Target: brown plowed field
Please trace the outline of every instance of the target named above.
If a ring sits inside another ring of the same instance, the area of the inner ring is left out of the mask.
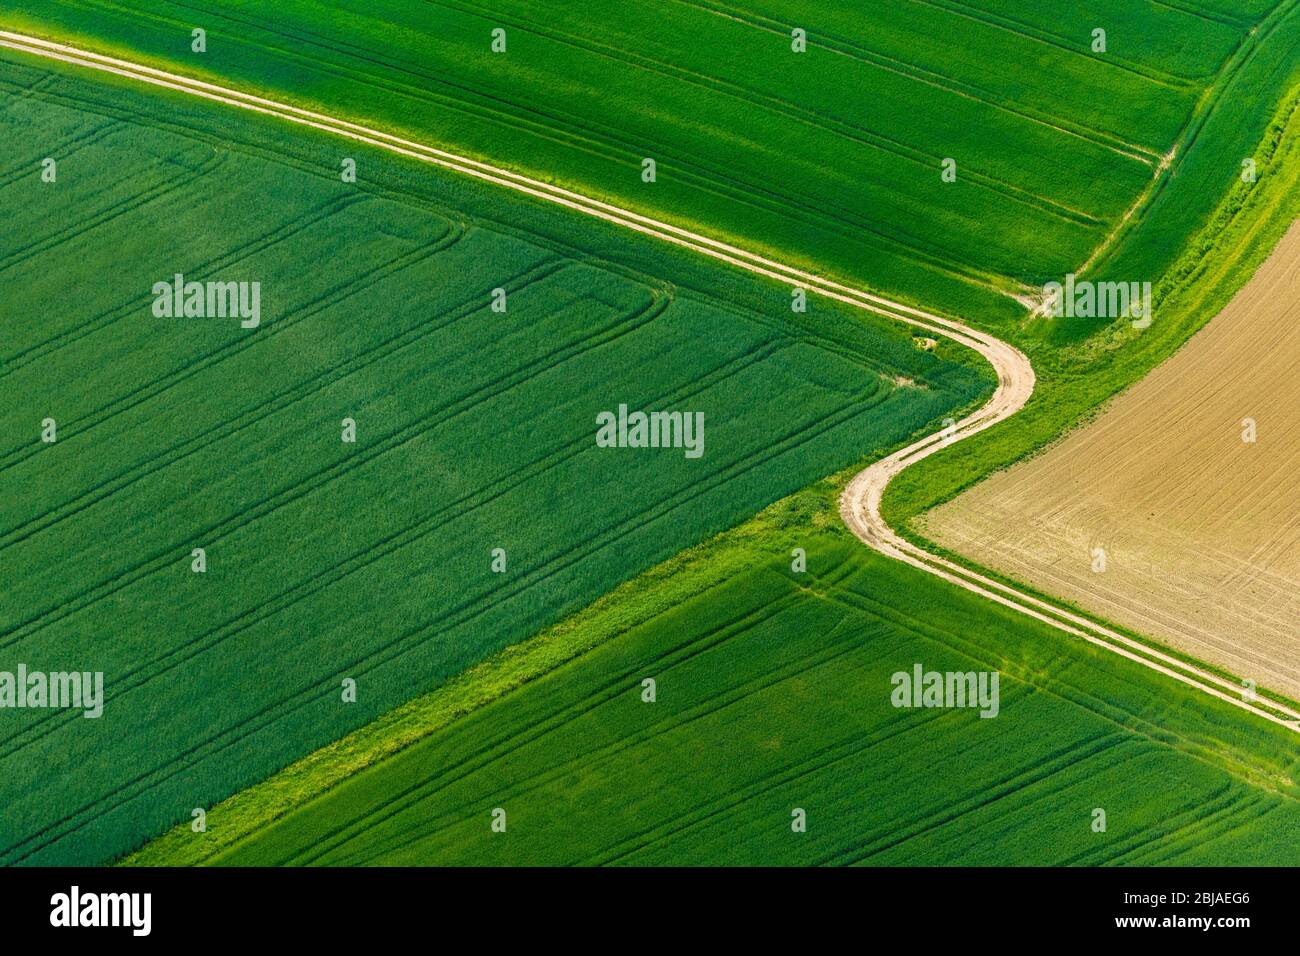
[[[1113,402],[1095,422],[1071,434],[1046,453],[995,476],[927,516],[922,527],[928,537],[966,556],[1265,687],[1300,699],[1300,221],[1233,301],[1177,354]],[[1243,441],[1246,418],[1255,421],[1256,441]],[[1094,570],[1095,549],[1105,550],[1105,571]]]

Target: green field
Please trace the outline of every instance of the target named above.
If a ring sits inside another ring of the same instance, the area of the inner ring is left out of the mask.
[[[866,551],[841,530],[815,530],[805,514],[710,548],[677,574],[706,574],[704,589],[685,601],[644,597],[641,617],[594,650],[361,773],[229,847],[225,830],[242,822],[225,816],[209,834],[174,833],[136,862],[207,862],[225,865],[652,864],[1295,864],[1300,823],[1296,757],[1290,732],[1240,718],[1232,708],[1120,660]],[[895,709],[890,675],[919,663],[929,670],[1001,670],[1001,711],[989,720],[972,710]],[[785,554],[795,545],[808,549],[808,573],[793,574]],[[806,810],[807,833],[791,831],[793,808]],[[642,680],[656,680],[656,702],[642,702]],[[494,808],[506,810],[506,832],[490,829]],[[1096,807],[1106,811],[1105,833],[1092,829]],[[672,591],[675,578],[666,578],[650,590]],[[600,628],[599,614],[577,630]],[[580,642],[580,632],[552,638]]]
[[[904,330],[819,301],[795,315],[788,288],[714,270],[686,254],[368,150],[357,154],[361,183],[341,183],[339,143],[194,101],[54,71],[6,56],[0,59],[4,156],[0,202],[9,225],[0,246],[5,336],[0,407],[0,670],[104,670],[108,701],[99,721],[66,711],[8,711],[0,752],[0,860],[7,863],[102,862],[568,614],[646,568],[828,473],[901,441],[988,390],[983,374],[918,349]],[[705,453],[596,448],[595,413],[618,406],[704,413]],[[151,287],[175,275],[262,283],[261,326],[244,330],[235,319],[154,317]],[[40,158],[59,155],[57,183],[40,181]],[[488,308],[495,287],[508,290],[506,314]],[[341,702],[342,679],[358,681],[357,703]],[[44,418],[57,421],[57,442],[39,441]],[[341,442],[342,419],[357,421],[357,442]],[[207,571],[191,571],[193,547],[206,548]],[[506,550],[506,573],[492,573],[491,550]]]
[[[1098,263],[1137,279],[1151,279],[1173,261],[1187,235],[1203,222],[1259,136],[1295,62],[1296,0],[1178,3],[1108,0],[1082,8],[1068,0],[1024,4],[1002,0],[894,0],[864,9],[827,0],[737,4],[721,0],[667,0],[661,3],[573,0],[538,7],[523,0],[429,0],[255,3],[208,0],[47,0],[41,7],[5,0],[0,11],[17,28],[75,40],[311,106],[464,151],[749,244],[918,303],[1001,325],[1017,318],[1020,308],[1005,292],[1029,291],[1104,252]],[[641,182],[641,161],[649,156],[659,165],[655,184]],[[207,52],[191,52],[190,30],[207,30]],[[793,27],[807,30],[808,52],[791,51]],[[957,182],[941,182],[941,162],[957,161]],[[1106,53],[1091,51],[1094,28],[1106,29]],[[1126,212],[1140,201],[1146,213],[1121,230]],[[506,51],[492,52],[491,33],[506,30]]]

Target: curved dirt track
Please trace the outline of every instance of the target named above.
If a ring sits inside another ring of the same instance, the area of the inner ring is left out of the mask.
[[[691,250],[749,271],[953,340],[978,352],[997,370],[998,385],[987,403],[969,416],[867,467],[852,479],[840,498],[840,512],[847,526],[869,547],[995,602],[1155,670],[1270,721],[1300,732],[1300,712],[1270,701],[1265,708],[1241,698],[1241,685],[1159,652],[1092,621],[927,552],[900,537],[882,518],[879,505],[888,482],[900,471],[954,443],[1006,419],[1021,409],[1031,396],[1036,378],[1028,359],[1016,348],[969,326],[813,275],[705,236],[495,166],[336,118],[191,78],[18,33],[0,30],[0,47],[103,72],[263,114],[374,146],[520,192]]]

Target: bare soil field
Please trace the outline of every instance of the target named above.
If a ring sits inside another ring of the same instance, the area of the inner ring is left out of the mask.
[[[1267,688],[1300,698],[1300,224],[1295,223],[1260,270],[1224,310],[1174,356],[1108,406],[1099,418],[1040,455],[997,475],[927,515],[919,525],[925,536],[955,551]]]

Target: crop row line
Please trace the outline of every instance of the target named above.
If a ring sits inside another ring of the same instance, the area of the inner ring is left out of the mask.
[[[449,764],[441,765],[436,772],[420,778],[382,802],[368,806],[366,812],[327,831],[325,837],[288,861],[289,865],[309,865],[344,845],[354,836],[388,821],[438,791],[461,782],[488,766],[500,755],[515,753],[569,723],[626,694],[635,692],[634,678],[646,668],[634,662],[613,673],[604,675],[600,684],[594,691],[568,705],[549,712],[546,717],[521,728],[508,730]],[[655,661],[654,670],[660,680],[675,669],[738,636],[748,633],[793,606],[796,596],[786,591],[769,599],[716,627],[672,648],[671,652]],[[584,758],[579,755],[552,767],[550,772],[572,773]],[[441,826],[422,829],[420,836],[433,835],[455,823],[454,819]],[[651,735],[653,729],[642,731],[642,737]]]
[[[916,4],[926,6],[1007,32],[1019,37],[1063,50],[1067,52],[1168,87],[1185,90],[1199,88],[1202,84],[1196,78],[1179,75],[1152,67],[1114,59],[1101,59],[1081,48],[1080,41],[1038,28],[1019,20],[998,14],[959,0],[911,0]]]
[[[1113,133],[1089,126],[1074,119],[1046,113],[1021,105],[1012,105],[988,90],[970,82],[882,52],[822,29],[817,29],[817,44],[837,54],[883,71],[892,73],[956,96],[978,102],[989,108],[1053,130],[1148,165],[1154,165],[1160,154],[1149,147],[1125,140]],[[675,0],[685,6],[785,37],[788,29],[787,25],[764,15],[712,0]]]
[[[102,330],[146,307],[152,298],[151,293],[143,292],[123,304],[106,310],[84,322],[27,346],[0,360],[0,379],[5,377],[87,336]],[[348,196],[333,201],[297,220],[287,223],[232,250],[197,264],[192,271],[202,274],[216,272],[237,265],[322,222],[357,201],[356,197]],[[29,442],[24,442],[0,454],[0,467],[9,467],[33,453]]]
[[[0,551],[75,515],[149,475],[180,462],[209,445],[231,437],[265,418],[285,410],[358,372],[394,355],[413,344],[480,308],[484,297],[469,297],[455,305],[448,322],[413,325],[349,356],[312,375],[274,393],[236,415],[222,419],[170,446],[136,461],[125,470],[104,478],[71,498],[0,535]],[[84,436],[87,431],[77,431],[72,438]]]

